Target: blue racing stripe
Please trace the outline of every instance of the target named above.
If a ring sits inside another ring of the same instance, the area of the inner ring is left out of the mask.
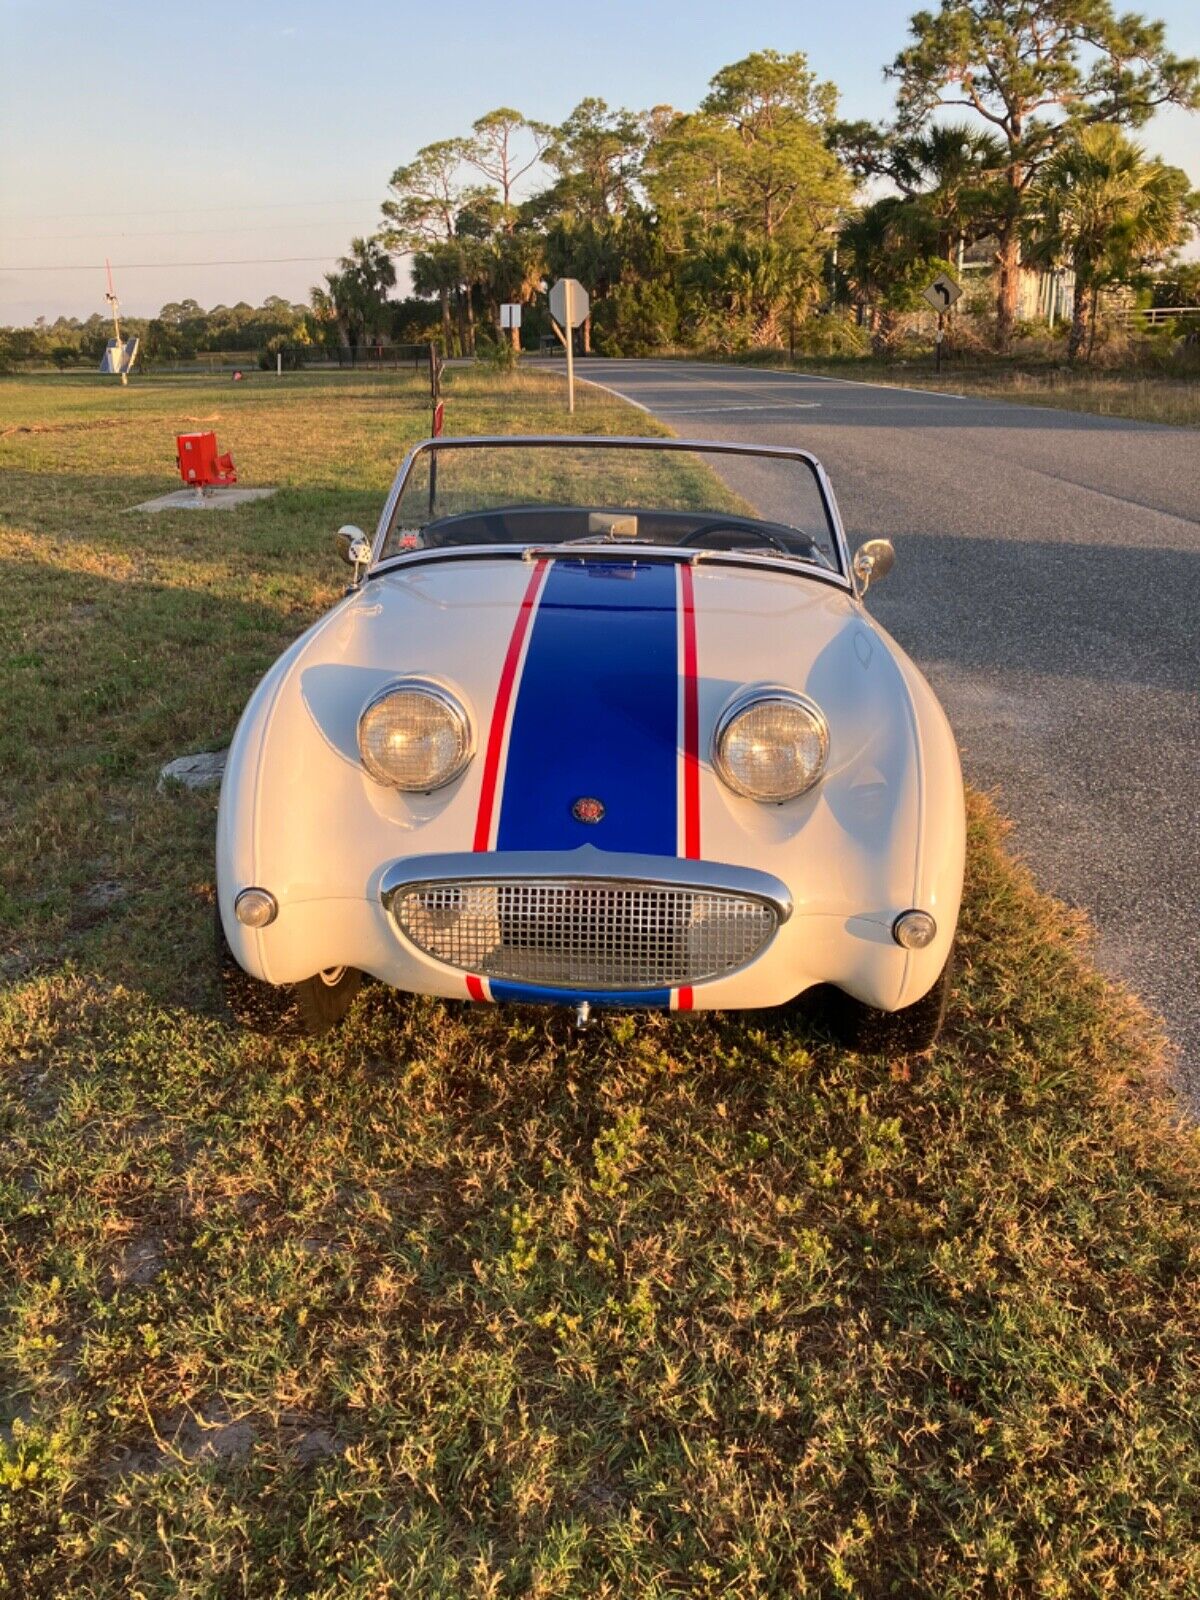
[[[677,854],[678,688],[676,572],[673,564],[556,559],[549,570],[534,623],[512,719],[496,846],[500,850],[568,850],[587,843],[604,850],[671,856]],[[599,824],[580,823],[572,815],[572,804],[581,797],[599,798],[606,810]]]
[[[534,1003],[576,1005],[584,999],[597,1008],[605,1007],[623,1009],[670,1009],[671,989],[619,991],[600,991],[572,990],[518,983],[504,980],[490,979],[489,984],[493,1001],[505,1003]]]

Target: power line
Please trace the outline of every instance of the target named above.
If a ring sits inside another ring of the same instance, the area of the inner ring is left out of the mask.
[[[115,218],[161,216],[207,212],[307,208],[341,205],[379,204],[378,195],[370,197],[343,197],[338,199],[213,205],[209,206],[189,206],[174,208],[151,208],[137,211],[115,212],[107,209],[88,212],[49,213],[29,214],[22,218],[18,212],[17,220],[30,221],[71,219],[90,216]]]
[[[330,262],[338,258],[333,252],[325,255],[314,257],[258,258],[231,260],[137,263],[112,263],[112,271],[149,270],[170,270],[186,268],[314,263]],[[0,265],[0,272],[12,273],[69,272],[96,272],[104,270],[105,263],[97,265],[66,265],[40,264],[28,266]]]
[[[239,235],[331,227],[330,219],[311,219],[291,223],[280,221],[269,226],[228,228],[219,226],[193,229],[178,228],[141,231],[112,231],[99,228],[77,233],[53,235],[7,236],[7,244],[65,242],[72,240],[104,238],[131,239],[160,237],[209,236],[216,234]]]

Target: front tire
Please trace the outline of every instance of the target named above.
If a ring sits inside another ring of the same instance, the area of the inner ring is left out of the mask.
[[[887,1012],[868,1006],[841,991],[833,990],[828,999],[824,1019],[840,1045],[855,1052],[888,1056],[921,1053],[933,1047],[942,1032],[953,977],[954,953],[952,949],[943,969],[930,991],[917,1002],[894,1012]]]
[[[218,908],[216,916],[215,935],[223,996],[229,1012],[240,1025],[256,1033],[271,1036],[318,1036],[341,1024],[362,984],[362,972],[350,967],[333,968],[291,985],[272,985],[250,976],[237,962],[226,939]]]

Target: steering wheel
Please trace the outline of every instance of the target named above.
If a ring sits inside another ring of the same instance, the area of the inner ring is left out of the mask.
[[[753,525],[749,526],[729,520],[719,518],[710,520],[692,530],[677,542],[680,547],[688,547],[700,544],[711,534],[720,530],[743,535],[749,535],[752,540],[765,544],[785,554],[791,554],[789,547],[782,539],[765,528]],[[732,549],[738,548],[733,545],[726,547]]]

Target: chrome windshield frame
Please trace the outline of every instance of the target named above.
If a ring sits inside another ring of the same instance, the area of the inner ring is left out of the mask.
[[[596,434],[492,435],[430,437],[418,442],[409,451],[398,470],[376,525],[368,578],[407,564],[463,554],[450,547],[443,551],[414,550],[383,557],[382,552],[408,478],[420,457],[436,449],[549,447],[618,448],[703,453],[803,462],[813,474],[832,535],[839,570],[804,564],[793,558],[772,559],[770,553],[755,552],[757,565],[805,577],[818,577],[855,593],[848,543],[833,490],[822,464],[811,452],[790,446],[745,444],[728,441]],[[626,553],[675,552],[677,558],[686,553],[673,546],[637,546],[631,542],[622,546]],[[705,551],[705,561],[742,563],[746,552]],[[471,552],[482,556],[515,547],[484,547]],[[588,545],[572,545],[575,555],[587,553]]]

